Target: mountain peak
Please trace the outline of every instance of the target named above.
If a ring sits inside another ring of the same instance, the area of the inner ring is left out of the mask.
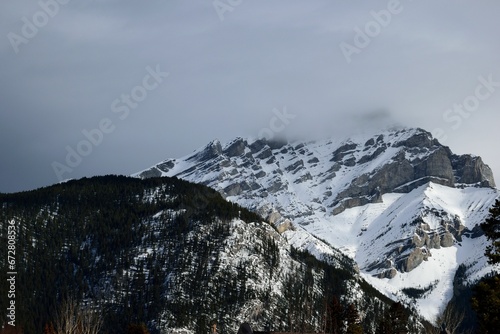
[[[455,154],[424,129],[396,127],[378,132],[361,133],[348,137],[309,141],[272,141],[264,139],[252,140],[239,137],[224,145],[213,141],[190,157],[167,160],[135,175],[142,178],[153,176],[174,176],[210,186],[232,201],[257,212],[262,212],[297,248],[308,249],[313,248],[311,238],[299,237],[297,233],[310,234],[321,238],[355,259],[364,275],[391,279],[388,283],[372,282],[375,286],[382,284],[386,290],[396,293],[407,286],[400,282],[395,285],[391,281],[402,275],[424,286],[431,284],[426,277],[419,277],[435,258],[453,262],[446,274],[451,278],[459,260],[484,275],[488,264],[463,255],[459,259],[448,249],[467,244],[478,252],[484,251],[484,237],[474,227],[487,217],[488,207],[498,196],[491,170],[478,156]],[[434,280],[443,280],[431,295],[436,299],[434,308],[426,311],[429,319],[435,316],[446,300],[441,297],[444,292],[449,297],[451,284],[437,273]]]

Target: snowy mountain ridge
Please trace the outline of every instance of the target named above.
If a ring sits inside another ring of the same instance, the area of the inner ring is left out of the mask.
[[[309,250],[319,258],[336,248],[354,258],[363,276],[380,290],[396,299],[411,299],[403,293],[405,288],[420,287],[426,291],[413,302],[426,318],[433,321],[453,295],[453,279],[459,266],[467,267],[466,278],[472,282],[492,270],[483,257],[486,241],[478,226],[487,216],[489,209],[499,195],[490,169],[478,156],[453,154],[449,148],[440,144],[431,134],[421,129],[396,128],[373,134],[360,134],[344,139],[289,143],[277,141],[235,139],[224,146],[217,140],[181,159],[168,159],[134,176],[144,178],[159,176],[174,176],[213,187],[230,200],[262,214],[296,247]],[[313,236],[318,237],[327,244],[320,243]]]

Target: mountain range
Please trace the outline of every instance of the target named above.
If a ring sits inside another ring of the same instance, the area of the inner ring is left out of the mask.
[[[455,154],[426,131],[418,128],[392,128],[383,131],[359,134],[348,137],[314,141],[256,140],[237,138],[225,145],[216,140],[184,157],[176,159],[168,159],[134,175],[141,178],[172,176],[213,187],[227,199],[262,215],[296,248],[309,251],[320,259],[339,250],[357,263],[362,277],[394,300],[403,300],[412,305],[429,321],[434,322],[454,295],[456,273],[460,273],[460,284],[468,286],[493,270],[487,263],[484,253],[487,242],[478,225],[488,217],[488,210],[499,196],[491,170],[478,156]]]

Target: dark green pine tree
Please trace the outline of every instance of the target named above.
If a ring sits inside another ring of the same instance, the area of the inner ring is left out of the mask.
[[[379,322],[376,329],[376,334],[393,334],[392,328],[390,325],[389,321],[384,316]]]
[[[498,328],[500,328],[500,275],[493,276],[495,277],[482,280],[474,289],[475,295],[472,299],[472,307],[476,310],[479,323],[479,329],[478,333],[488,334],[491,333],[498,333]]]
[[[491,277],[483,279],[474,289],[475,296],[472,299],[472,305],[477,314],[479,325],[479,329],[478,333],[496,333],[500,327],[500,275],[496,274]],[[485,254],[488,258],[488,263],[493,264],[500,263],[500,202],[498,199],[490,210],[490,215],[481,226],[486,236],[492,243],[486,250]]]
[[[385,312],[376,329],[376,334],[403,334],[408,332],[407,328],[408,320],[409,316],[403,305],[399,302],[396,302],[391,305],[390,309]]]
[[[346,309],[345,312],[345,319],[347,327],[346,329],[346,333],[349,334],[362,334],[363,332],[363,327],[362,327],[359,314],[354,304],[349,304]]]
[[[490,210],[490,215],[485,222],[481,224],[481,227],[485,233],[486,236],[489,241],[493,241],[491,245],[487,247],[485,255],[488,257],[488,263],[493,264],[500,263],[500,201],[496,200],[495,204]]]

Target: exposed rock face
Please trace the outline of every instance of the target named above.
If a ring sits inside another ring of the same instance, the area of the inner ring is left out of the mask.
[[[454,244],[454,240],[453,236],[450,232],[446,232],[443,236],[441,240],[441,246],[444,247],[450,247]]]
[[[404,268],[405,271],[408,272],[414,269],[418,266],[425,260],[427,260],[427,259],[429,255],[428,251],[424,248],[416,248],[411,252],[406,261]]]
[[[222,153],[222,148],[221,144],[218,140],[214,140],[206,146],[202,153],[198,156],[195,157],[202,161],[206,161],[217,157],[221,155]]]
[[[238,138],[224,150],[224,154],[225,154],[230,157],[234,157],[242,155],[245,151],[246,145],[247,147],[247,142],[241,138]]]
[[[434,233],[428,245],[428,249],[429,248],[439,249],[441,246],[441,238],[439,234],[438,233]]]
[[[396,269],[395,268],[391,268],[383,272],[378,275],[378,278],[386,278],[390,279],[394,278],[397,274],[398,273]]]
[[[441,221],[438,227],[433,229],[419,217],[415,221],[410,224],[415,227],[413,236],[404,240],[399,240],[399,247],[394,249],[386,255],[391,261],[380,259],[380,262],[373,263],[369,266],[370,270],[377,269],[381,270],[379,276],[384,278],[387,273],[386,269],[392,266],[393,261],[397,270],[404,272],[409,272],[416,268],[424,261],[431,257],[433,249],[439,249],[442,247],[451,247],[455,244],[455,240],[460,241],[463,234],[472,234],[461,222],[460,218],[441,212],[431,210],[427,212],[422,212],[423,216],[431,214],[435,217],[440,217]]]
[[[146,178],[160,177],[162,174],[162,173],[158,168],[154,167],[153,167],[148,170],[141,173],[141,177]]]
[[[288,219],[283,217],[280,213],[271,208],[267,206],[263,206],[257,210],[259,214],[265,218],[268,223],[274,226],[279,233],[282,233],[289,230],[293,228],[292,222]]]
[[[429,133],[423,130],[422,130],[409,138],[398,142],[395,146],[399,147],[414,148],[430,148],[438,143],[437,142],[437,141],[432,139],[432,138]]]
[[[324,155],[314,153],[319,147],[310,150],[311,143],[290,144],[283,141],[269,141],[262,139],[250,143],[242,138],[237,138],[224,147],[216,140],[186,159],[185,169],[173,168],[183,162],[178,160],[167,160],[141,173],[141,177],[154,177],[164,175],[176,176],[193,180],[215,187],[225,196],[255,196],[261,198],[268,198],[282,193],[292,195],[294,191],[293,185],[316,186],[333,183],[337,191],[333,192],[328,188],[322,190],[323,198],[318,201],[324,206],[323,211],[336,215],[341,213],[347,209],[372,203],[381,203],[383,194],[396,192],[407,193],[430,181],[450,187],[457,185],[463,186],[495,187],[492,171],[479,157],[468,155],[456,156],[446,147],[442,145],[427,132],[420,129],[402,129],[378,135],[360,141],[348,140],[336,145],[331,141],[322,144],[321,150],[332,153]],[[443,243],[439,232],[438,235],[423,241],[428,247],[433,248]],[[450,231],[458,241],[457,233]],[[361,173],[352,173],[356,169]]]
[[[456,182],[459,183],[470,184],[479,183],[480,186],[485,187],[496,187],[492,171],[487,165],[485,165],[480,157],[468,155],[456,156],[458,155],[452,155],[452,161],[453,167],[455,171]]]
[[[224,196],[237,196],[249,191],[260,189],[261,193],[255,195],[264,198],[271,194],[293,191],[288,184],[306,184],[311,181],[315,184],[338,182],[340,172],[344,175],[355,168],[365,172],[355,175],[338,191],[327,196],[328,200],[325,204],[333,215],[337,215],[346,209],[371,203],[380,203],[383,194],[394,192],[407,193],[418,187],[431,181],[440,184],[452,187],[457,183],[461,186],[470,185],[485,187],[495,187],[492,170],[482,162],[481,158],[469,155],[456,156],[446,147],[442,145],[427,132],[420,129],[402,129],[373,137],[359,142],[348,140],[336,146],[329,142],[324,145],[326,149],[332,148],[330,156],[316,156],[309,148],[309,143],[289,144],[283,141],[269,141],[262,139],[250,143],[239,137],[224,147],[216,140],[210,143],[204,148],[186,160],[194,165],[175,174],[180,177],[190,176],[194,173],[208,173],[220,172],[219,176],[207,179],[204,175],[202,183],[218,188],[218,184],[225,184],[219,189]],[[169,174],[179,160],[168,160],[140,174],[141,178]],[[309,168],[325,169],[322,173],[315,173]],[[223,168],[232,167],[229,171]],[[269,166],[263,169],[263,164]]]
[[[454,174],[451,163],[449,155],[449,151],[443,147],[439,147],[428,156],[426,160],[424,160],[420,163],[414,166],[414,179],[427,178],[436,183],[442,184],[448,186],[454,186]]]
[[[447,186],[454,187],[456,181],[463,184],[476,184],[483,187],[495,187],[492,170],[478,157],[473,157],[469,155],[459,156],[453,155],[448,147],[443,146],[426,131],[420,130],[410,137],[393,144],[392,146],[402,148],[392,161],[386,164],[367,175],[362,175],[352,181],[350,185],[338,195],[332,204],[334,214],[340,213],[346,209],[355,206],[379,202],[379,197],[373,196],[375,191],[381,194],[392,192],[408,192],[430,181]],[[339,162],[345,165],[352,165],[353,158],[348,158],[359,146],[353,143],[349,143],[340,147],[334,152],[331,161]],[[373,147],[379,145],[373,153],[363,156],[357,161],[356,165],[371,161],[387,150],[388,144],[379,138],[376,143],[373,138],[365,143],[365,146]],[[351,198],[347,201],[342,199]]]

